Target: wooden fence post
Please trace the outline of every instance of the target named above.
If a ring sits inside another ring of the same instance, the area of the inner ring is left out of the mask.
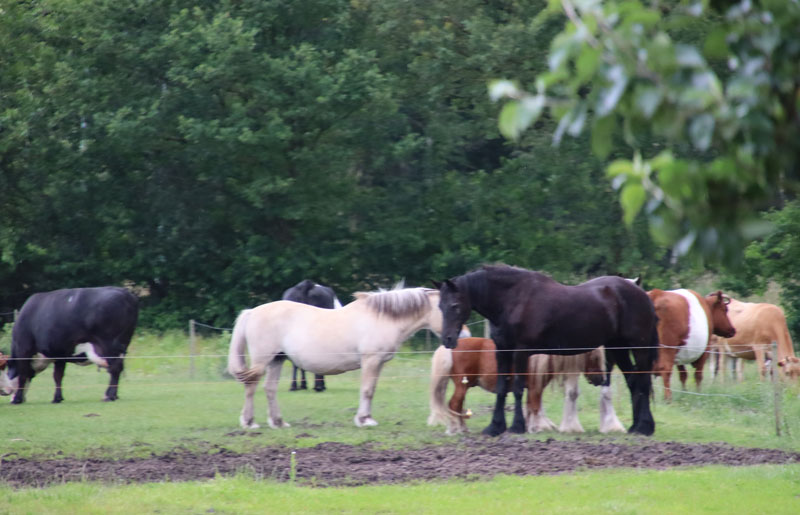
[[[773,386],[773,399],[776,429],[776,435],[780,437],[781,435],[781,402],[782,398],[781,383],[778,377],[777,363],[778,359],[777,348],[777,342],[773,341],[771,346],[772,356],[770,370]]]
[[[16,321],[19,315],[19,311],[18,309],[14,309],[13,314],[13,322],[17,322]]]
[[[490,324],[489,322],[486,318],[484,321],[484,338],[488,339],[489,337],[490,339]]]
[[[190,349],[190,369],[189,374],[191,378],[194,378],[195,372],[195,365],[196,343],[196,339],[195,322],[193,318],[189,322],[189,334],[190,340],[189,345]]]

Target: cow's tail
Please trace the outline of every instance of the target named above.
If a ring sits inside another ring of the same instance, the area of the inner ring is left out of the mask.
[[[445,404],[446,391],[453,364],[452,350],[441,345],[434,353],[432,360],[430,394],[430,413],[427,423],[432,426],[441,423],[449,426],[449,422],[453,417],[449,409]]]
[[[246,333],[247,322],[252,310],[243,310],[238,317],[234,325],[229,350],[227,371],[240,382],[247,383],[258,380],[264,373],[265,366],[259,365],[249,368],[246,365],[245,353],[247,344]]]

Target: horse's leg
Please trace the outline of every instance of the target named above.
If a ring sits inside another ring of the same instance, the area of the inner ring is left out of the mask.
[[[314,390],[318,392],[323,392],[326,388],[324,380],[324,376],[322,375],[315,374],[315,381]]]
[[[651,375],[652,361],[649,356],[650,349],[637,349],[633,351],[636,361],[635,367],[631,360],[628,349],[613,349],[613,359],[624,374],[630,392],[633,415],[633,425],[628,429],[628,433],[639,433],[647,436],[652,435],[655,429],[655,423],[650,408],[649,399],[652,389]],[[634,346],[626,344],[624,346]],[[606,352],[610,352],[607,347]]]
[[[244,384],[245,392],[245,398],[243,407],[240,416],[240,426],[246,429],[256,429],[260,427],[254,420],[254,395],[261,377]]]
[[[527,374],[529,355],[520,351],[514,351],[514,366],[515,374],[513,377],[513,393],[515,401],[513,422],[509,429],[510,432],[520,434],[525,433],[525,418],[522,406],[522,402]]]
[[[562,420],[559,429],[560,432],[569,433],[580,433],[585,432],[578,418],[577,407],[577,400],[579,396],[579,387],[578,380],[579,376],[577,373],[567,372],[565,380],[565,396]]]
[[[304,369],[300,369],[301,375],[301,381],[299,389],[302,390],[307,390],[307,387],[306,372]]]
[[[600,421],[599,432],[603,433],[616,432],[625,432],[624,427],[617,416],[613,405],[612,396],[610,385],[605,385],[601,385],[600,414]]]
[[[292,367],[292,380],[291,382],[289,391],[294,391],[298,390],[297,377],[298,372],[298,368],[297,366],[293,364]]]
[[[557,427],[546,415],[542,400],[544,390],[553,377],[545,369],[543,377],[539,378],[529,374],[536,374],[539,370],[529,370],[527,406],[528,410],[526,422],[528,432],[531,433],[545,431],[555,431]]]
[[[481,433],[491,436],[497,436],[504,432],[507,428],[504,411],[506,398],[509,388],[511,369],[512,369],[513,357],[511,352],[504,352],[499,350],[496,352],[497,368],[496,400],[491,422]]]
[[[362,357],[361,364],[362,372],[359,408],[354,418],[356,427],[375,426],[379,424],[371,417],[371,405],[379,375],[384,364],[380,357],[376,355],[366,355]]]
[[[268,422],[270,427],[275,428],[290,427],[289,424],[283,421],[277,401],[276,396],[280,376],[283,364],[283,359],[272,359],[267,366],[266,377],[264,388],[268,403]]]
[[[455,388],[448,405],[451,412],[447,420],[447,435],[465,432],[467,431],[463,410],[463,406],[466,394],[469,386],[461,381],[454,378],[454,382]]]
[[[53,398],[52,403],[59,403],[63,401],[62,388],[62,381],[64,376],[66,364],[65,360],[57,359],[54,363],[54,371],[53,376],[55,384],[55,393]]]

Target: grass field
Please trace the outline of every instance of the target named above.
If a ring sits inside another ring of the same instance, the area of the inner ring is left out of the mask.
[[[291,428],[243,433],[237,425],[243,397],[243,387],[223,374],[228,343],[225,336],[200,339],[191,375],[187,336],[177,332],[160,336],[138,335],[132,343],[118,403],[100,403],[109,376],[91,367],[67,366],[63,404],[51,405],[53,386],[50,369],[35,379],[23,406],[0,404],[0,452],[5,458],[66,456],[119,458],[163,453],[177,447],[200,451],[220,446],[237,451],[275,445],[297,447],[332,441],[354,444],[368,442],[389,447],[428,446],[452,441],[440,427],[427,427],[429,352],[412,352],[409,346],[383,369],[372,410],[379,427],[357,429],[352,422],[358,399],[359,371],[327,378],[328,390],[322,394],[311,391],[288,392],[290,364],[285,365],[278,400]],[[618,512],[716,511],[732,505],[735,512],[756,513],[761,505],[774,513],[800,506],[800,469],[794,465],[737,469],[714,467],[659,472],[624,471],[580,474],[553,478],[499,478],[493,481],[312,490],[245,477],[223,478],[201,483],[116,486],[83,483],[14,491],[0,487],[4,499],[14,499],[0,510],[14,513],[75,512],[154,512],[195,512],[318,511],[446,511],[445,500],[454,508],[468,509],[479,498],[481,508],[502,508],[506,491],[518,503],[535,502],[537,510],[551,507],[570,512],[583,512],[582,506]],[[758,382],[750,366],[746,383],[721,385],[707,380],[701,396],[677,392],[671,405],[663,403],[660,382],[656,383],[654,414],[657,424],[655,439],[688,442],[726,442],[734,445],[800,450],[800,403],[797,387],[784,387],[780,392],[783,436],[776,437],[772,385]],[[588,433],[578,438],[598,441],[609,438],[598,434],[598,391],[581,380],[580,419]],[[466,401],[475,415],[468,423],[475,433],[488,423],[493,396],[473,388]],[[615,405],[623,424],[630,424],[630,405],[626,388],[618,375],[615,379]],[[546,411],[555,422],[560,419],[562,393],[555,388],[545,393]],[[265,426],[266,406],[262,390],[256,397],[257,421]],[[682,484],[704,502],[687,500],[686,494],[670,496]],[[586,498],[557,494],[566,487],[583,492]],[[579,437],[548,434],[527,436],[532,439]],[[610,438],[622,442],[631,437],[622,435]],[[752,501],[732,500],[734,493]],[[617,492],[610,499],[605,490]]]

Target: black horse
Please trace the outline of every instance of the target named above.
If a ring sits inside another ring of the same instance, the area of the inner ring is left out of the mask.
[[[317,307],[331,309],[341,307],[341,304],[331,288],[316,283],[307,279],[288,289],[283,293],[282,300],[287,300],[307,304]],[[294,391],[300,389],[307,389],[307,385],[305,371],[293,365],[293,371],[290,391]],[[315,374],[315,381],[314,390],[320,392],[326,389],[324,380],[324,376]],[[297,382],[297,373],[299,369],[301,373],[301,382],[299,388]]]
[[[490,321],[497,350],[498,375],[496,403],[491,424],[482,432],[495,437],[506,430],[504,408],[513,370],[516,374],[513,389],[515,408],[511,432],[524,433],[525,423],[521,404],[529,355],[535,353],[560,354],[565,355],[582,353],[602,345],[606,348],[608,371],[616,364],[623,372],[632,397],[633,423],[628,432],[650,435],[656,430],[649,403],[652,385],[650,373],[658,353],[657,319],[653,306],[645,292],[629,280],[612,276],[603,276],[575,286],[564,286],[542,273],[503,265],[485,266],[460,276],[436,284],[440,291],[440,306],[443,316],[442,341],[447,348],[454,348],[462,325],[474,310]]]

